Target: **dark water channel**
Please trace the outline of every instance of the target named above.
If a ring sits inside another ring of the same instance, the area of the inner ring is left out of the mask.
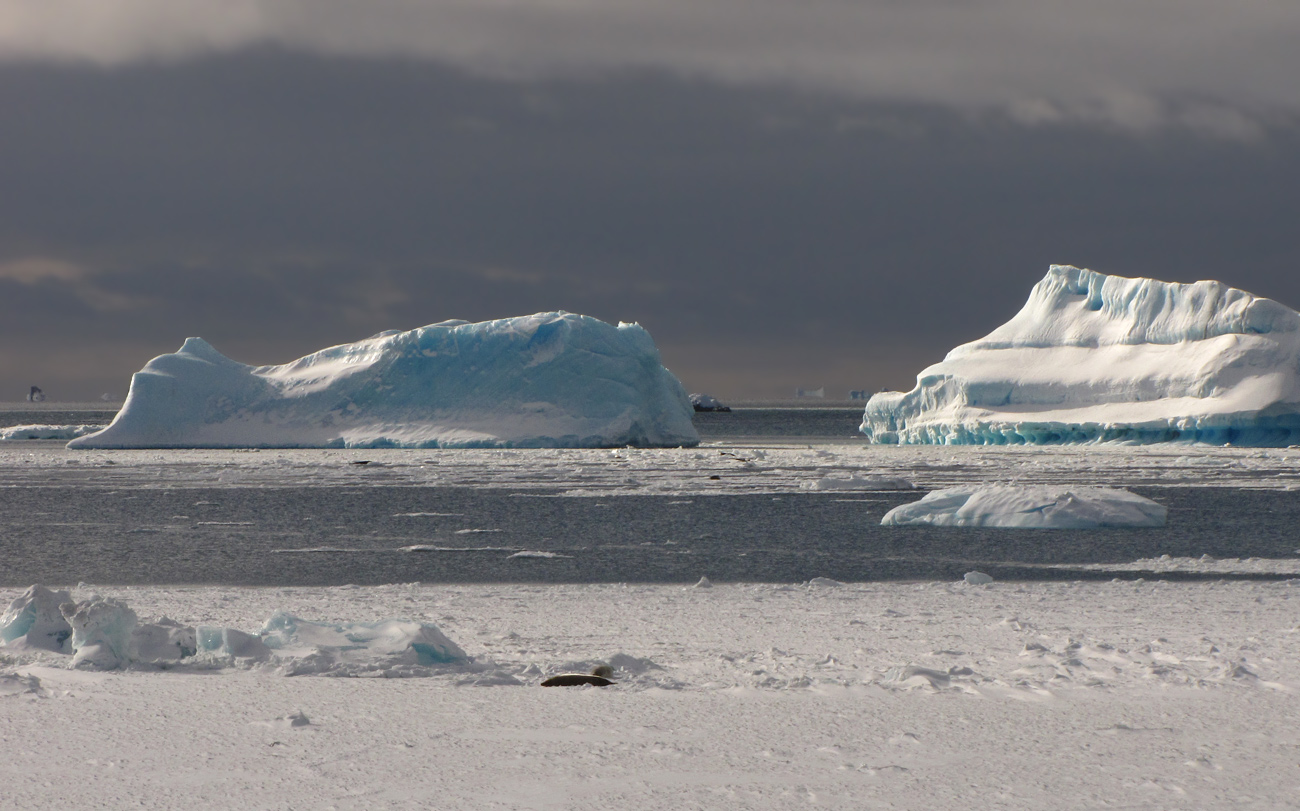
[[[974,567],[1003,580],[1135,578],[1137,574],[1080,570],[1079,564],[1114,564],[1166,554],[1176,557],[1296,557],[1300,541],[1300,493],[1209,488],[1139,490],[1171,508],[1167,528],[1135,530],[1014,530],[880,527],[880,515],[895,505],[920,497],[915,493],[813,493],[762,495],[564,497],[471,488],[374,486],[361,488],[215,488],[209,489],[7,488],[0,496],[0,584],[19,587],[31,583],[297,585],[408,582],[693,582],[704,575],[715,581],[798,582],[821,576],[846,581],[956,579]],[[1174,573],[1169,580],[1201,577]]]

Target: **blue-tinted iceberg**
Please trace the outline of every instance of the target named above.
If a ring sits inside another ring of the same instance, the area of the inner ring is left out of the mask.
[[[590,317],[566,313],[546,313],[474,324],[450,321],[325,349],[285,365],[252,367],[228,359],[200,338],[189,338],[178,352],[155,358],[133,377],[128,397],[116,418],[105,430],[70,441],[70,448],[387,447],[550,447],[678,446],[698,444],[691,403],[679,381],[664,367],[650,335],[637,324],[611,325]]]
[[[1166,524],[1167,508],[1151,500],[1124,490],[1105,488],[1059,488],[1036,486],[985,486],[952,488],[930,492],[919,501],[901,505],[886,513],[881,523],[888,526],[926,525],[941,526],[1052,529],[1088,529],[1108,527],[1160,527]]]
[[[993,444],[1103,442],[1145,443],[1175,441],[1279,447],[1300,442],[1300,314],[1280,304],[1212,281],[1183,284],[1110,276],[1069,266],[1053,266],[1017,315],[984,338],[952,349],[943,361],[922,371],[913,391],[877,393],[866,405],[861,431],[876,443]]]

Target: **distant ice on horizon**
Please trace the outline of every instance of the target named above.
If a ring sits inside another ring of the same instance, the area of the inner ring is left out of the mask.
[[[1052,444],[1094,442],[1187,442],[1280,447],[1300,443],[1300,314],[1274,301],[1212,281],[1181,284],[1114,276],[1056,264],[1036,286],[1020,313],[982,339],[953,348],[943,361],[921,371],[911,392],[881,392],[867,402],[860,430],[874,444]]]
[[[284,365],[253,367],[228,359],[200,338],[188,338],[178,352],[156,357],[133,376],[129,395],[114,421],[105,430],[70,441],[68,448],[142,448],[621,447],[695,446],[700,441],[691,421],[693,408],[681,383],[664,367],[651,337],[640,325],[621,323],[617,327],[587,316],[552,312],[477,323],[448,321],[404,332],[388,331],[365,340],[325,349]]]

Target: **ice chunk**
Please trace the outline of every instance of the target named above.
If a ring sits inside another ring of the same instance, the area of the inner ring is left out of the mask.
[[[189,338],[177,353],[159,356],[134,375],[126,402],[112,423],[102,431],[70,441],[70,448],[293,447],[592,447],[696,445],[699,439],[691,421],[692,406],[679,381],[663,365],[650,335],[637,324],[611,325],[586,316],[554,312],[478,323],[446,322],[405,332],[391,331],[365,340],[325,349],[285,365],[254,367],[229,360],[200,338]]]
[[[915,484],[905,478],[871,475],[866,475],[855,472],[846,478],[834,477],[825,477],[811,483],[807,489],[823,491],[847,491],[858,490],[863,491],[908,490],[915,489]]]
[[[1081,529],[1108,527],[1157,527],[1166,525],[1167,509],[1154,501],[1120,489],[1098,488],[1068,488],[1033,486],[986,486],[982,487],[959,487],[930,492],[919,501],[902,505],[891,510],[882,518],[882,525],[922,525],[1021,528],[1058,528]]]
[[[467,661],[467,655],[435,626],[406,620],[392,619],[375,622],[332,624],[306,621],[284,612],[277,612],[267,622],[260,634],[266,645],[281,655],[306,656],[316,653],[324,653],[334,660],[383,659],[393,664],[420,665],[448,664]]]
[[[101,424],[59,425],[34,424],[0,428],[0,441],[19,440],[67,440],[103,430],[105,426]]]
[[[194,655],[197,651],[196,628],[188,627],[164,617],[156,623],[137,625],[132,634],[131,657],[133,661],[149,663],[161,663],[177,661]]]
[[[220,657],[245,660],[264,661],[272,656],[272,650],[259,636],[228,628],[209,626],[199,626],[196,630],[196,645],[197,651]]]
[[[72,600],[68,591],[53,591],[41,585],[33,585],[12,601],[0,620],[0,640],[8,646],[40,649],[63,653],[71,651],[68,641],[72,635],[72,628],[62,614],[60,606]]]
[[[1172,441],[1281,447],[1300,442],[1300,315],[1280,304],[1212,281],[1183,284],[1111,276],[1069,266],[1053,266],[1015,317],[980,340],[956,347],[939,363],[922,371],[912,392],[879,392],[866,405],[860,431],[876,443],[995,444],[1102,442],[1146,443]]]
[[[113,669],[125,665],[130,659],[132,635],[137,622],[137,615],[124,603],[116,599],[96,597],[78,603],[66,602],[61,606],[62,614],[72,628],[71,644],[73,652],[72,666],[99,669]]]
[[[993,578],[989,575],[983,572],[977,571],[966,572],[963,578],[964,582],[970,585],[986,585],[993,582]]]

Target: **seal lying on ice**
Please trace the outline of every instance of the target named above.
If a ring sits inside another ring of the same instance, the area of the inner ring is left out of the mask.
[[[613,669],[607,665],[600,665],[593,669],[590,674],[562,674],[551,677],[541,682],[541,686],[545,687],[562,686],[580,686],[584,685],[607,686],[616,683],[609,678],[613,673]]]

